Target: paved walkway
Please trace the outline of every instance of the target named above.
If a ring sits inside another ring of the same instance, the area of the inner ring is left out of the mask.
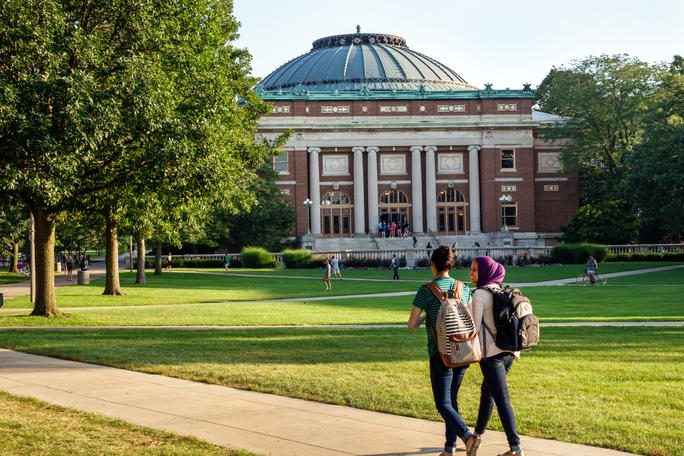
[[[4,299],[7,299],[22,296],[30,295],[30,280],[23,281],[0,286],[0,291],[3,295]],[[76,267],[73,272],[72,280],[68,282],[66,272],[56,273],[55,276],[55,288],[59,288],[77,284],[78,269]],[[93,260],[90,265],[89,271],[91,280],[105,276],[105,264],[104,260]]]
[[[131,423],[186,435],[192,435],[215,444],[269,455],[288,456],[327,456],[364,455],[368,456],[435,455],[441,451],[444,429],[442,423],[234,389],[225,387],[83,363],[63,360],[0,349],[0,388],[12,394],[31,397],[55,404],[121,419]],[[520,437],[527,456],[621,456],[629,453],[528,437]],[[484,437],[479,456],[492,456],[507,450],[504,433],[489,431]]]

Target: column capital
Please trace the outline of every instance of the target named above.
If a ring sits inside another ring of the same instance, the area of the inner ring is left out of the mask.
[[[318,147],[310,147],[307,149],[308,153],[316,153],[314,154],[320,153],[321,149]]]
[[[481,149],[481,145],[474,144],[476,145],[471,145],[467,147],[467,150],[470,152],[479,152]]]
[[[379,147],[377,146],[367,146],[366,149],[367,152],[376,152],[376,154],[379,150]]]
[[[365,147],[361,146],[354,146],[356,147],[352,147],[352,152],[356,153],[357,152],[363,152],[367,149]]]
[[[419,152],[423,151],[423,146],[411,146],[409,150],[412,152]]]
[[[434,152],[438,150],[437,146],[429,145],[427,146],[425,146],[424,149],[427,152]]]

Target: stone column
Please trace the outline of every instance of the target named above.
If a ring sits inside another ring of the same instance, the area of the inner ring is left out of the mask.
[[[411,146],[410,150],[412,154],[412,201],[413,221],[412,232],[422,234],[423,232],[422,184],[421,150],[422,152],[423,148],[422,146]]]
[[[378,195],[378,184],[377,179],[378,175],[377,170],[377,153],[380,148],[373,146],[366,147],[368,164],[368,209],[369,231],[371,233],[378,233],[379,212]]]
[[[481,204],[480,197],[479,174],[479,152],[481,149],[481,145],[471,145],[468,147],[469,155],[469,194],[470,222],[470,233],[475,234],[479,234],[481,231],[481,226],[480,221],[481,217],[480,210]]]
[[[426,191],[425,189],[426,204],[427,229],[433,233],[437,232],[436,190],[436,181],[435,156],[436,146],[425,146],[426,156]]]
[[[354,216],[354,231],[355,235],[365,235],[365,201],[363,163],[363,152],[365,151],[365,147],[353,147],[352,151],[354,154]]]
[[[311,207],[311,231],[312,235],[321,235],[321,215],[320,192],[319,156],[320,148],[312,147],[308,148],[309,158],[309,171],[310,193],[310,198],[313,203]]]

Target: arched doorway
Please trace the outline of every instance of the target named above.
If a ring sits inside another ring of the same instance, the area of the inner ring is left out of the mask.
[[[459,191],[452,188],[448,188],[439,193],[437,201],[438,232],[441,234],[452,235],[466,234],[465,201],[463,194]]]
[[[409,219],[409,206],[408,199],[405,193],[399,190],[393,189],[385,191],[380,195],[379,208],[379,221],[382,222],[389,223],[394,222],[402,226],[408,223]]]
[[[322,228],[321,232],[323,236],[334,237],[342,237],[351,235],[351,225],[352,207],[349,197],[346,193],[339,191],[330,191],[325,194],[321,202],[321,214]]]

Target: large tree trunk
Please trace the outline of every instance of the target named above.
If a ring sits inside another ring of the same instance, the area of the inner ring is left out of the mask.
[[[145,271],[145,238],[141,235],[137,235],[137,248],[138,252],[137,261],[137,265],[136,284],[146,284]]]
[[[34,293],[35,301],[34,308],[31,315],[38,316],[57,316],[58,312],[55,295],[54,284],[54,255],[55,233],[55,221],[54,214],[47,213],[41,208],[37,208],[34,213],[35,223],[35,270],[31,272],[35,275],[35,288]]]
[[[116,220],[110,212],[106,217],[106,227],[105,231],[106,243],[106,281],[104,295],[118,295],[123,296],[126,294],[121,290],[119,281],[118,238],[118,225]]]
[[[10,272],[17,272],[18,259],[19,253],[19,245],[17,241],[13,242],[13,252],[10,264],[9,271]]]
[[[161,241],[157,239],[155,254],[155,269],[154,274],[157,275],[161,275],[162,273],[162,258]]]

